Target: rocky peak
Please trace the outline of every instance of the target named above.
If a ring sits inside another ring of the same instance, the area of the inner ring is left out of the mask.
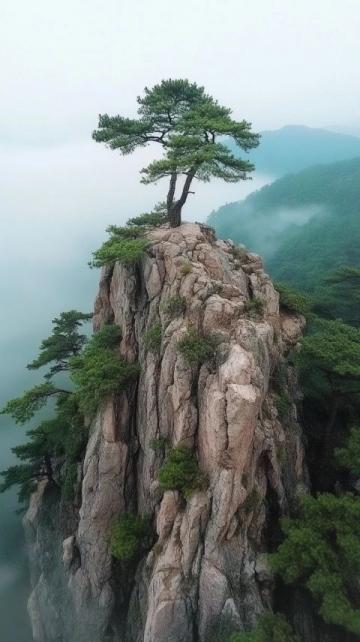
[[[125,358],[140,361],[141,372],[137,386],[106,403],[91,426],[82,473],[81,506],[75,509],[77,528],[62,524],[56,504],[51,506],[63,543],[51,544],[55,558],[52,570],[44,561],[49,548],[43,487],[37,505],[34,499],[26,520],[29,541],[32,551],[34,589],[29,603],[37,642],[97,642],[126,640],[130,642],[206,642],[221,617],[231,617],[242,631],[255,623],[262,611],[272,605],[273,583],[266,561],[266,554],[271,548],[271,523],[286,511],[304,487],[303,452],[294,402],[294,377],[285,364],[287,352],[295,347],[301,332],[303,320],[279,312],[278,296],[258,256],[236,247],[231,241],[216,241],[212,230],[204,225],[185,223],[176,229],[159,228],[148,234],[152,244],[140,265],[126,266],[119,263],[102,271],[95,307],[94,330],[109,322],[119,325],[123,335],[118,349]],[[136,565],[113,561],[110,549],[110,532],[115,519],[125,512],[148,514],[154,531],[153,543]],[[195,453],[205,482],[187,497],[175,489],[162,490],[158,473],[170,451],[180,444]],[[179,351],[178,344],[190,331],[199,338],[213,337],[214,357],[196,365]],[[146,338],[155,325],[160,330],[157,350],[150,350]],[[274,384],[274,374],[280,367],[286,370],[281,392]],[[290,400],[287,412],[281,413],[278,402],[279,393],[285,393]],[[155,442],[166,444],[162,449],[153,448]]]

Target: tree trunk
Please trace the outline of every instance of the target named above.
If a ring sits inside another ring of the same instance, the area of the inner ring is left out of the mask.
[[[181,225],[181,214],[182,208],[181,204],[177,201],[173,203],[168,212],[170,224],[171,227],[177,227]]]
[[[44,460],[46,470],[46,474],[47,476],[49,481],[52,482],[53,480],[53,473],[52,469],[51,458],[47,455],[45,455]]]

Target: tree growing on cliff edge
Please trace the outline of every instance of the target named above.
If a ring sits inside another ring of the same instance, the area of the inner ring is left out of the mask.
[[[232,119],[230,109],[222,106],[195,83],[180,79],[176,80],[168,79],[150,89],[146,87],[143,96],[137,98],[139,117],[134,119],[124,117],[119,115],[111,117],[106,114],[100,115],[98,128],[93,133],[94,141],[106,143],[112,149],[119,149],[123,155],[131,153],[138,147],[144,147],[151,143],[156,143],[163,148],[164,154],[162,158],[154,161],[141,170],[142,176],[141,182],[145,184],[154,183],[163,178],[167,178],[169,182],[166,204],[170,225],[174,227],[180,226],[182,208],[186,202],[194,179],[207,182],[213,177],[229,182],[236,182],[247,179],[254,167],[249,161],[236,158],[223,142],[225,137],[233,139],[237,146],[246,151],[257,146],[259,142],[259,135],[251,132],[251,124],[244,120],[239,122]],[[180,179],[184,179],[177,196]]]

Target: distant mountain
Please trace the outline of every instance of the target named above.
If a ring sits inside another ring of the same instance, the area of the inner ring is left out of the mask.
[[[289,125],[277,130],[263,132],[259,147],[249,153],[249,159],[256,165],[256,171],[278,177],[291,172],[297,172],[307,167],[320,163],[327,163],[360,157],[360,141],[359,137],[322,129],[317,129],[299,125]],[[229,144],[230,149],[238,155],[242,155],[235,144]]]
[[[308,168],[297,174],[286,176],[250,195],[243,201],[223,206],[209,216],[208,221],[215,228],[220,238],[231,238],[264,256],[267,268],[274,278],[288,282],[302,289],[312,290],[324,276],[339,266],[360,264],[360,158],[336,163]]]
[[[339,125],[337,126],[331,126],[326,128],[327,130],[339,133],[357,137],[360,137],[360,126],[355,126],[357,125],[349,126]]]

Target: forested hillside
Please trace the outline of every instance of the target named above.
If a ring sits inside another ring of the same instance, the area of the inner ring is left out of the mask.
[[[211,214],[208,220],[220,237],[232,239],[263,255],[271,275],[278,280],[289,282],[299,288],[311,291],[317,288],[325,276],[341,265],[357,265],[360,261],[360,252],[358,240],[360,235],[360,158],[337,163],[308,168],[297,174],[284,177],[256,192],[243,201],[226,205]]]

